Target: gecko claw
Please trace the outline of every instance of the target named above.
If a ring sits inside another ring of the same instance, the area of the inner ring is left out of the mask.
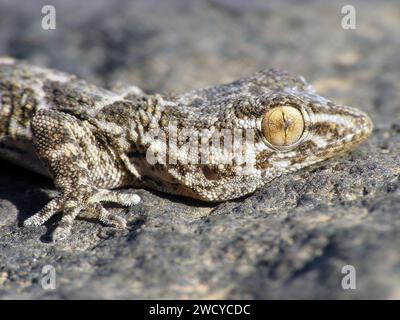
[[[52,234],[52,238],[53,242],[59,242],[67,238],[71,233],[71,229],[70,225],[69,227],[58,226],[54,231]]]

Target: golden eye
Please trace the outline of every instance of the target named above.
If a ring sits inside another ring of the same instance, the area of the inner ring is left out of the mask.
[[[304,129],[304,120],[301,112],[296,108],[289,106],[280,106],[272,109],[265,114],[262,123],[262,132],[266,140],[273,145],[280,146],[289,146],[297,142],[302,136]]]

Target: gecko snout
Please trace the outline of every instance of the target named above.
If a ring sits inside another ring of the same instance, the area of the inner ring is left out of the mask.
[[[350,107],[346,107],[348,110],[348,114],[351,115],[352,121],[351,126],[350,124],[349,130],[353,130],[349,136],[353,136],[353,139],[355,143],[361,142],[368,138],[372,132],[373,128],[373,123],[371,119],[368,114],[358,109]]]
[[[355,108],[347,106],[336,106],[328,109],[321,109],[314,113],[315,118],[313,120],[311,126],[312,140],[317,146],[323,154],[328,153],[336,152],[340,150],[345,150],[351,148],[355,145],[360,143],[368,138],[372,131],[373,127],[372,121],[366,113]],[[330,148],[332,152],[326,152]]]

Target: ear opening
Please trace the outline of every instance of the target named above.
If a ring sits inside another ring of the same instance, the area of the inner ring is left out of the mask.
[[[201,168],[204,175],[207,180],[216,180],[218,179],[218,175],[217,172],[208,166],[207,165],[203,165]]]

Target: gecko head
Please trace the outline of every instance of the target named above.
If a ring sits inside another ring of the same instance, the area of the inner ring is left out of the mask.
[[[367,114],[355,108],[337,105],[313,92],[292,90],[259,97],[250,102],[259,112],[255,121],[256,131],[255,146],[256,168],[260,170],[263,177],[273,177],[289,171],[294,171],[345,152],[366,139],[370,134],[373,127],[372,122]]]
[[[194,142],[199,140],[195,132],[200,128],[201,135],[200,144],[206,152],[195,155],[195,159],[202,158],[193,165],[171,165],[168,170],[172,177],[180,181],[179,193],[208,201],[221,201],[240,197],[249,194],[284,173],[295,171],[337,155],[353,147],[367,138],[372,130],[372,123],[367,114],[355,108],[335,104],[319,95],[300,77],[296,77],[282,71],[272,70],[259,72],[248,78],[228,84],[183,95],[177,100],[179,105],[189,105],[181,119],[186,119],[180,124],[194,123],[195,130],[190,131]],[[188,151],[176,159],[187,159]],[[184,141],[190,140],[183,134],[177,134]]]

